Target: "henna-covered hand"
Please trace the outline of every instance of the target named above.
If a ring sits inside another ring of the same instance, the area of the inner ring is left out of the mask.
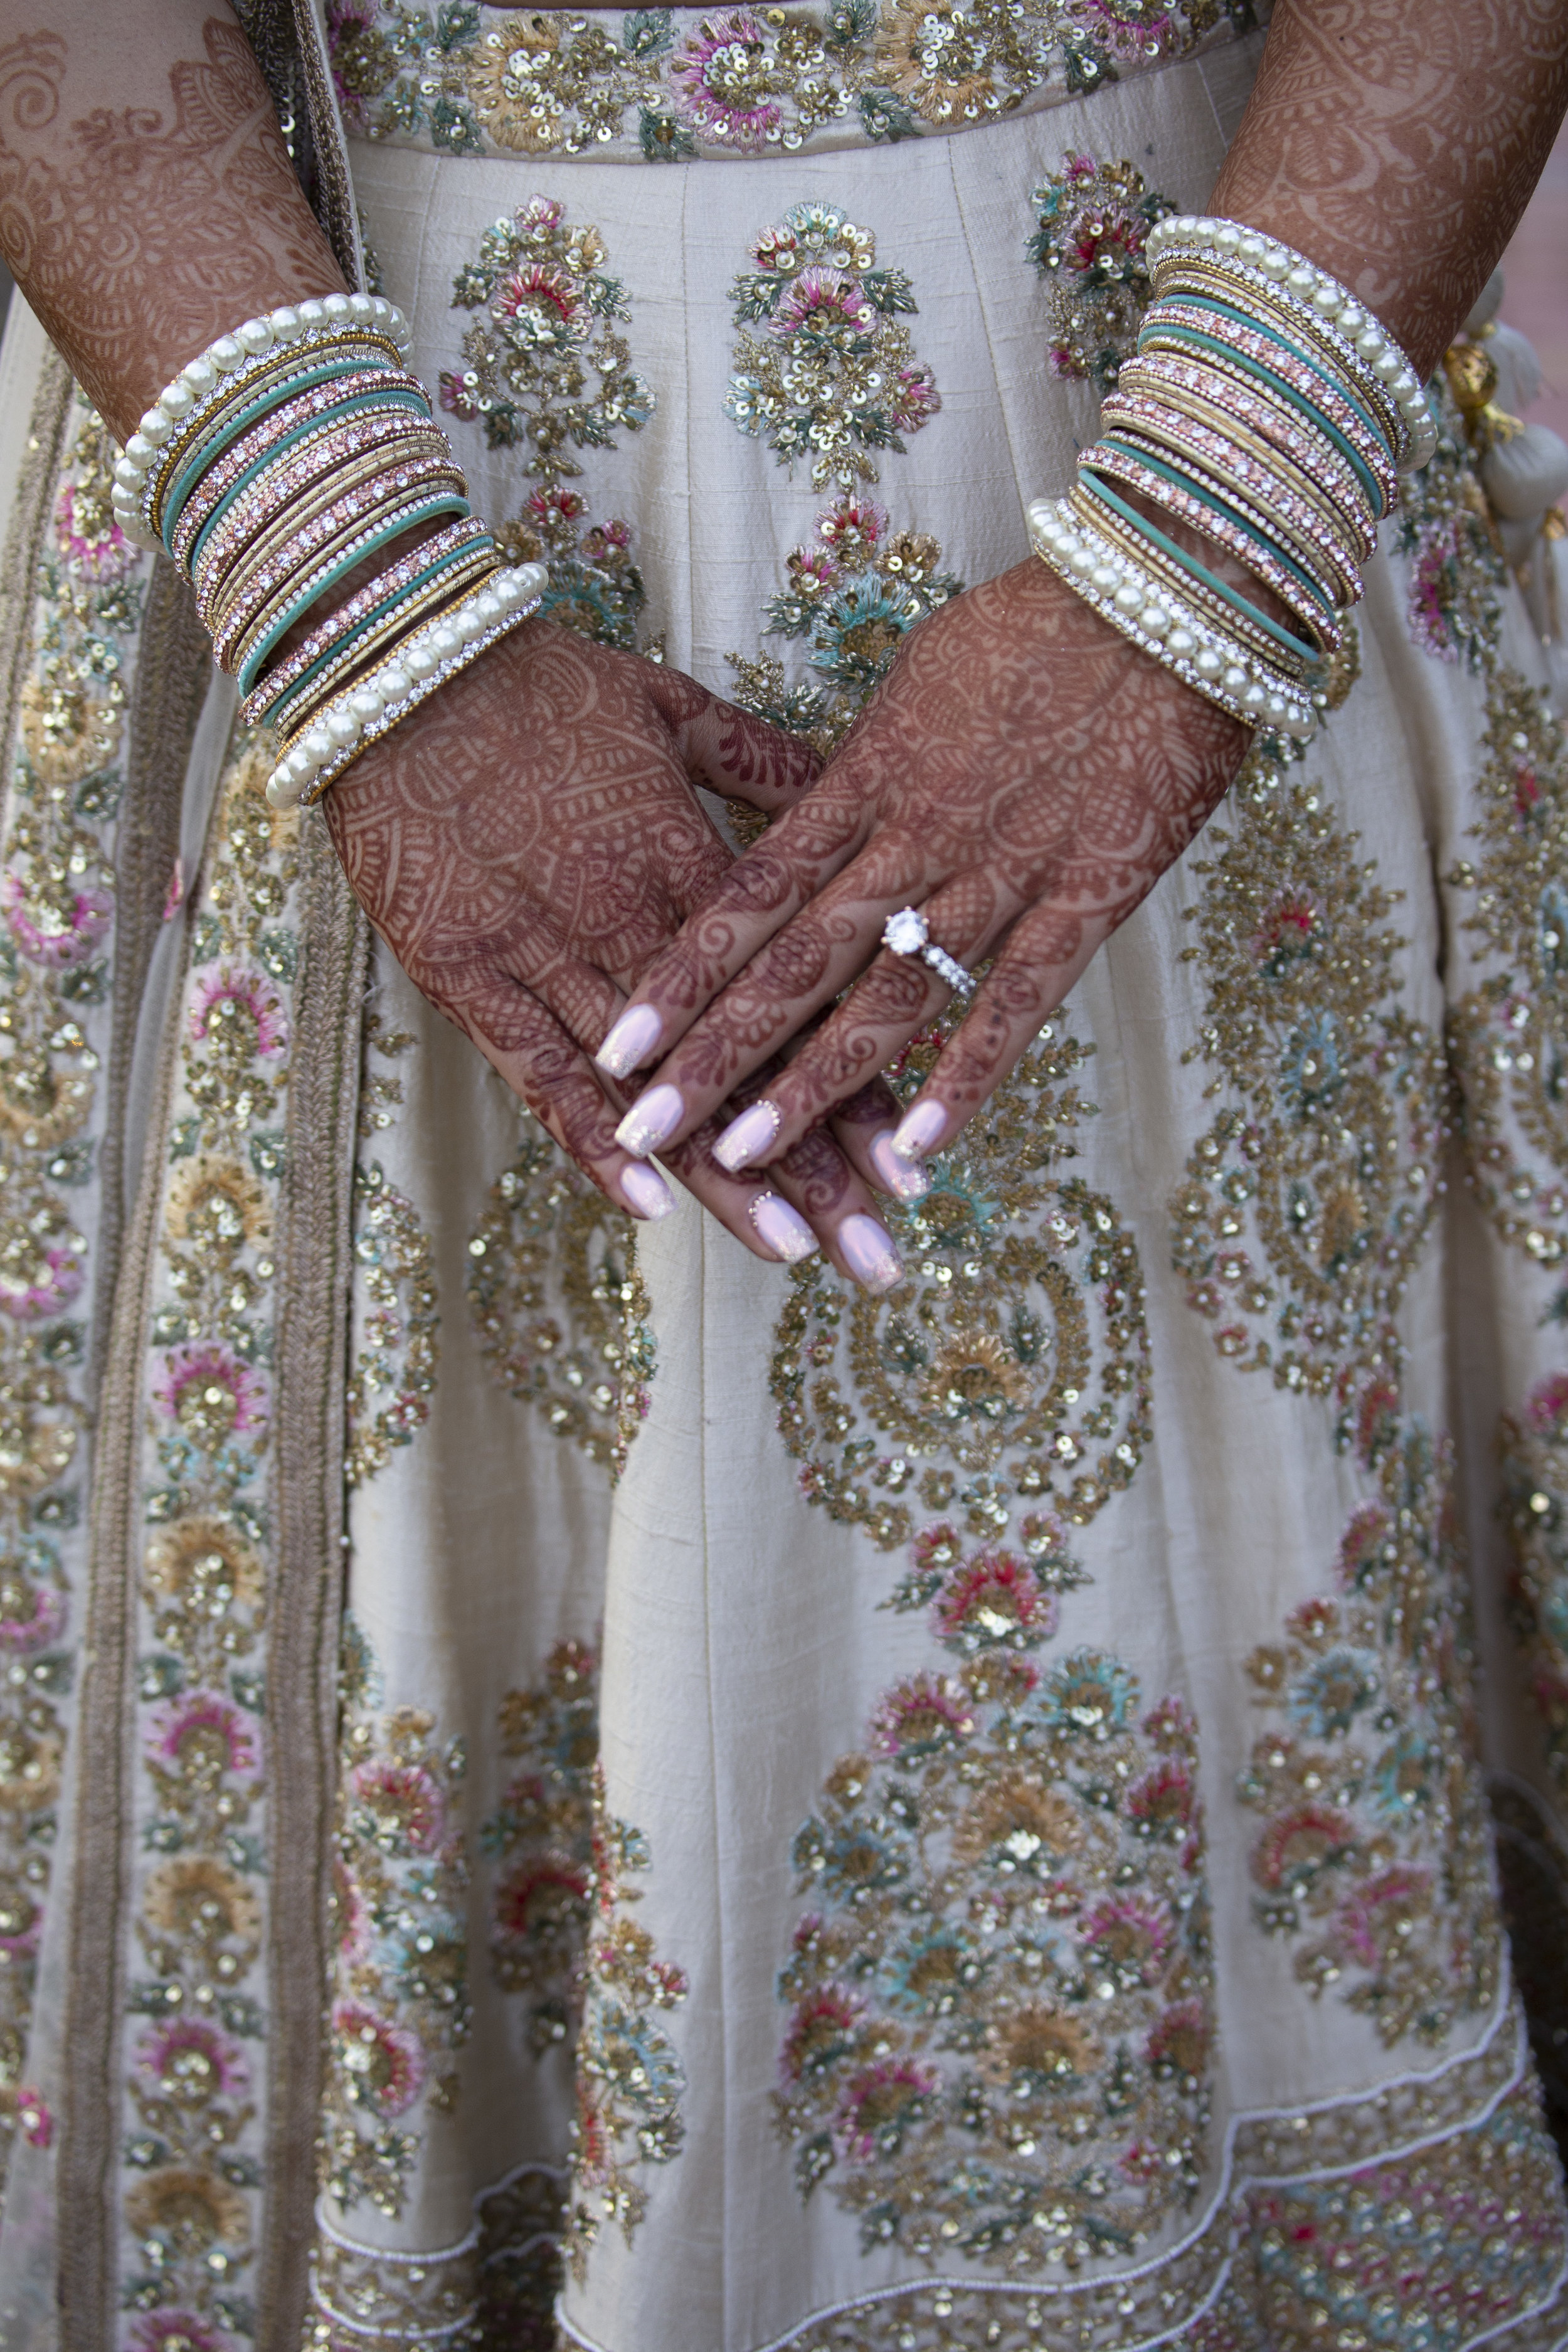
[[[669,1198],[654,1171],[639,1165],[614,1139],[625,1100],[589,1059],[623,1006],[625,988],[723,878],[732,858],[690,789],[693,779],[771,814],[798,799],[816,772],[808,748],[713,698],[688,677],[535,620],[510,634],[349,768],[322,804],[351,884],[379,932],[416,984],[479,1049],[609,1197],[642,1216],[661,1214]],[[844,1150],[824,1130],[805,1139],[767,1181],[729,1174],[712,1160],[703,1133],[662,1156],[676,1174],[756,1255],[805,1254],[812,1227],[843,1271],[864,1276],[853,1219],[871,1212],[871,1196],[852,1161],[868,1171],[875,1132],[890,1127],[897,1107],[879,1086],[837,1123]],[[796,1213],[795,1236],[779,1224],[778,1199]],[[753,1204],[771,1191],[776,1204],[757,1219]]]
[[[900,1150],[928,1151],[946,1142],[1015,1064],[1047,1011],[1068,992],[1096,950],[1185,847],[1230,783],[1247,747],[1247,731],[1128,645],[1036,560],[947,604],[910,636],[885,682],[813,792],[732,869],[671,946],[655,959],[634,992],[667,1055],[645,1102],[668,1087],[680,1098],[669,1132],[684,1137],[852,982],[849,994],[765,1087],[778,1123],[757,1118],[729,1150],[740,1165],[770,1163],[837,1102],[858,1092],[948,1000],[950,990],[924,962],[879,947],[886,917],[909,904],[923,909],[934,942],[967,966],[996,961],[906,1120]]]

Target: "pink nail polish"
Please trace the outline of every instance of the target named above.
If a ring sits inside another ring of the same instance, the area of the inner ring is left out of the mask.
[[[620,1187],[632,1211],[643,1220],[657,1221],[668,1213],[675,1205],[673,1195],[657,1170],[641,1162],[635,1162],[621,1172]]]
[[[760,1240],[783,1261],[791,1265],[802,1262],[818,1250],[820,1244],[804,1219],[786,1202],[770,1191],[757,1194],[750,1204],[748,1214]]]
[[[644,1159],[667,1140],[679,1124],[684,1113],[684,1100],[678,1088],[667,1083],[649,1089],[632,1106],[616,1130],[616,1142],[636,1158]]]
[[[729,1172],[736,1172],[761,1156],[777,1138],[782,1119],[777,1107],[766,1097],[757,1100],[726,1127],[713,1145],[713,1156]]]
[[[920,1166],[900,1160],[893,1153],[893,1129],[886,1129],[872,1139],[868,1147],[868,1156],[884,1190],[900,1202],[911,1202],[921,1199],[931,1189],[930,1179]]]
[[[616,1077],[626,1077],[649,1057],[658,1044],[664,1026],[661,1015],[649,1005],[633,1005],[625,1010],[610,1029],[595,1056],[596,1065]]]
[[[861,1212],[846,1218],[836,1233],[838,1244],[855,1279],[865,1287],[876,1293],[887,1292],[903,1279],[903,1265],[889,1234],[877,1219]]]
[[[934,1149],[948,1126],[949,1112],[939,1101],[921,1099],[917,1101],[906,1114],[892,1138],[890,1149],[900,1160],[910,1160]]]

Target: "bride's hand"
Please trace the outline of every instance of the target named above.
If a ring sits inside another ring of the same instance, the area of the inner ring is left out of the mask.
[[[1248,744],[1248,732],[1132,647],[1034,559],[954,601],[921,625],[817,784],[730,872],[640,978],[621,1034],[664,1057],[622,1133],[636,1145],[649,1133],[679,1141],[847,987],[850,993],[766,1085],[765,1097],[720,1136],[720,1156],[734,1168],[772,1163],[833,1106],[864,1087],[949,1000],[950,988],[923,960],[880,946],[887,917],[909,906],[925,915],[931,941],[966,967],[996,960],[899,1130],[898,1151],[906,1159],[942,1148],[988,1097],[1103,942],[1179,855],[1229,786]]]
[[[720,882],[733,860],[689,788],[693,779],[771,814],[799,798],[818,765],[808,748],[713,698],[686,677],[538,621],[512,632],[351,766],[322,803],[350,883],[378,932],[426,998],[469,1037],[558,1140],[615,1201],[644,1217],[662,1214],[670,1199],[656,1171],[641,1166],[614,1139],[626,1098],[591,1062],[636,975]],[[897,1115],[886,1094],[849,1107],[835,1126],[850,1157],[819,1129],[763,1181],[730,1175],[714,1163],[698,1120],[665,1161],[740,1240],[764,1258],[809,1254],[815,1231],[843,1271],[865,1275],[864,1229],[844,1223],[873,1211],[872,1196],[849,1160],[869,1169],[868,1140]]]

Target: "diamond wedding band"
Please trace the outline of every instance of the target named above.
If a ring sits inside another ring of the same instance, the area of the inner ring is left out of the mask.
[[[904,908],[888,918],[882,935],[883,943],[897,955],[921,958],[959,996],[966,999],[973,995],[978,984],[975,979],[944,950],[931,941],[926,916],[913,908]]]

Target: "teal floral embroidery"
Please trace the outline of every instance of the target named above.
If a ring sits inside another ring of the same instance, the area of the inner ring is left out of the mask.
[[[1435,458],[1419,473],[1403,478],[1399,510],[1399,546],[1407,560],[1406,623],[1413,643],[1436,659],[1482,673],[1493,667],[1501,616],[1500,595],[1507,572],[1466,442],[1462,422],[1447,387],[1439,377],[1427,393],[1440,431]]]
[[[1067,153],[1061,170],[1037,186],[1029,198],[1040,225],[1025,250],[1048,285],[1047,328],[1052,371],[1061,378],[1091,380],[1102,393],[1115,387],[1121,363],[1132,355],[1152,290],[1145,251],[1148,233],[1156,221],[1176,210],[1171,199],[1149,190],[1131,163],[1100,163],[1088,154]]]
[[[1248,1663],[1258,1706],[1271,1718],[1238,1785],[1242,1802],[1265,1816],[1251,1858],[1258,1926],[1294,1946],[1296,1976],[1316,1995],[1331,1991],[1369,2017],[1384,2042],[1446,2041],[1459,2018],[1489,2007],[1499,1978],[1499,1930],[1490,1884],[1485,1795],[1472,1753],[1470,1682],[1472,1664],[1463,1552],[1454,1517],[1448,1448],[1394,1415],[1393,1391],[1369,1391],[1361,1402],[1356,1451],[1377,1477],[1379,1495],[1352,1512],[1340,1545],[1336,1591],[1301,1603],[1288,1620],[1281,1640],[1258,1649]]]
[[[1194,2196],[1204,2158],[1213,2011],[1194,1724],[1174,1697],[1143,1713],[1136,1676],[1114,1656],[1082,1648],[1045,1669],[1004,1650],[948,1674],[916,1674],[890,1689],[868,1724],[863,1751],[840,1759],[794,1847],[801,1890],[812,1899],[778,1984],[788,2011],[776,2106],[805,2196],[821,2184],[858,2220],[865,2251],[891,2245],[934,2266],[960,2262],[1023,2279],[1134,2250]]]
[[[787,559],[788,583],[763,610],[765,630],[805,644],[808,664],[820,681],[787,685],[783,662],[765,653],[752,660],[730,655],[736,702],[829,751],[858,715],[914,625],[962,591],[963,583],[942,569],[942,547],[928,534],[890,529],[888,511],[866,499],[842,496],[817,516],[815,541],[795,548]]]
[[[876,268],[876,238],[832,204],[797,204],[759,236],[751,248],[757,268],[736,278],[731,290],[739,335],[725,411],[744,434],[765,438],[783,466],[809,460],[814,488],[836,483],[845,491],[878,479],[873,450],[904,451],[902,434],[921,431],[941,406],[931,371],[916,363],[910,335],[898,319],[917,310],[909,278],[900,270]]]

